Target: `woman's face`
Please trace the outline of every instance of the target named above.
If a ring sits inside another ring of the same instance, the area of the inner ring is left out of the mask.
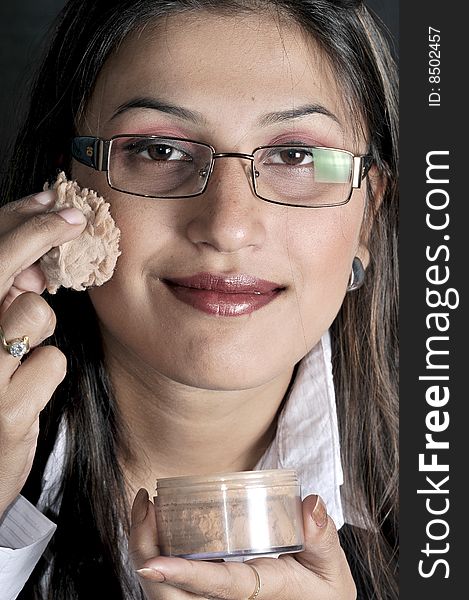
[[[129,195],[108,188],[105,174],[74,162],[73,175],[81,185],[95,189],[109,201],[112,213],[121,232],[121,251],[115,274],[109,282],[88,292],[102,324],[107,347],[129,363],[136,362],[170,379],[196,387],[212,389],[244,389],[261,385],[289,371],[318,341],[336,316],[345,295],[354,255],[366,260],[366,251],[358,244],[365,203],[365,189],[355,190],[348,204],[331,208],[309,209],[282,206],[265,202],[253,194],[248,173],[250,162],[239,158],[217,159],[212,176],[204,195],[188,199],[158,200]],[[130,36],[108,62],[101,73],[79,133],[107,138],[119,134],[143,133],[186,138],[211,144],[219,152],[251,153],[257,146],[290,143],[330,146],[362,154],[366,149],[365,141],[354,141],[339,89],[321,53],[297,28],[281,26],[263,14],[225,18],[204,14],[173,17]],[[300,117],[291,112],[306,105],[320,107]],[[154,100],[154,108],[140,106],[142,98]],[[248,285],[231,294],[233,282]],[[159,110],[156,103],[179,108]]]

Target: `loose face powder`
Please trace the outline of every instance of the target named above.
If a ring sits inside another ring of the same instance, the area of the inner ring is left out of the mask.
[[[186,477],[164,478],[157,481],[154,500],[161,555],[199,559],[229,558],[265,555],[275,555],[301,551],[304,546],[304,540],[301,501],[301,492],[296,472],[292,470],[265,470],[240,472],[201,477]]]

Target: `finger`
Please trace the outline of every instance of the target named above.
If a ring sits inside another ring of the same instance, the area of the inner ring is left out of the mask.
[[[48,190],[42,192],[36,193],[8,203],[0,207],[0,234],[5,232],[14,227],[31,215],[49,210],[55,202],[57,198],[57,194],[55,190]]]
[[[5,313],[15,298],[25,292],[30,291],[34,292],[39,295],[43,293],[46,287],[45,275],[37,262],[26,269],[15,278],[12,286],[8,292],[0,308],[0,316]]]
[[[0,302],[2,302],[12,285],[16,277],[23,271],[34,263],[52,248],[77,237],[83,230],[86,223],[86,219],[82,212],[74,208],[65,208],[58,212],[53,212],[36,214],[5,233],[2,237],[0,245]]]
[[[55,313],[43,298],[33,292],[25,292],[16,298],[2,317],[1,327],[6,341],[10,342],[15,339],[21,339],[26,335],[29,339],[29,344],[32,349],[38,345],[53,333],[56,323]],[[0,350],[0,389],[8,385],[10,377],[17,369],[20,357],[14,357],[2,346]]]
[[[6,392],[0,391],[0,443],[2,455],[0,463],[0,513],[19,494],[29,474],[34,458],[39,430],[39,414],[50,399],[56,387],[64,377],[66,372],[66,358],[56,347],[48,346],[36,349],[28,360],[17,369]]]
[[[128,545],[129,558],[140,578],[139,582],[145,594],[147,600],[157,599],[162,600],[191,600],[192,596],[163,583],[153,577],[145,577],[141,572],[142,567],[148,559],[159,556],[160,552],[158,542],[156,520],[153,503],[148,498],[148,492],[143,487],[137,494],[132,507],[131,516],[131,526]]]
[[[7,394],[3,393],[4,397],[8,396],[8,400],[2,400],[1,407],[3,422],[11,423],[10,439],[16,438],[20,439],[25,432],[29,431],[36,421],[40,413],[48,403],[55,390],[64,378],[66,374],[67,363],[65,355],[55,346],[44,346],[35,349],[29,358],[16,370],[11,379]]]
[[[153,503],[149,499],[147,489],[141,488],[138,492],[134,500],[131,513],[131,524],[128,547],[129,556],[136,570],[140,568],[146,560],[152,557],[159,556],[160,552],[158,546],[156,520]]]
[[[248,561],[244,563],[230,562],[215,563],[208,561],[189,560],[175,557],[164,557],[160,556],[146,561],[138,572],[141,577],[149,581],[163,582],[201,597],[219,598],[225,600],[244,600],[252,595],[257,590],[257,579],[253,569],[248,565],[252,564],[258,572],[261,586],[258,596],[259,600],[273,599],[280,600],[287,597],[284,593],[288,586],[287,582],[290,577],[287,570],[288,564],[284,561],[273,558],[265,558]]]
[[[351,578],[350,571],[345,555],[341,547],[337,531],[333,520],[328,516],[325,504],[321,497],[316,495],[310,495],[304,499],[302,507],[305,538],[305,551],[293,555],[301,564],[324,579],[331,581],[340,581]]]
[[[0,208],[0,235],[12,229],[17,226],[29,216],[47,211],[57,198],[55,190],[49,190],[40,193],[28,196],[19,200],[8,203]],[[2,304],[0,302],[0,315],[5,312],[8,307],[17,296],[24,291],[34,291],[40,295],[45,289],[45,278],[43,273],[38,264],[38,262],[26,269],[15,278],[11,287]]]
[[[45,276],[38,263],[36,262],[16,276],[13,283],[13,287],[17,289],[19,293],[27,291],[33,291],[40,295],[45,289]]]

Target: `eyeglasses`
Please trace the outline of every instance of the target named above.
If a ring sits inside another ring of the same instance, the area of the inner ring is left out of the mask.
[[[349,202],[353,189],[360,187],[372,164],[372,158],[368,155],[354,155],[346,150],[293,144],[257,147],[250,154],[230,152],[218,153],[208,144],[180,138],[125,134],[106,139],[81,136],[72,140],[72,156],[81,163],[100,171],[106,171],[109,186],[118,191],[138,196],[164,199],[193,197],[202,194],[207,187],[216,159],[233,157],[250,161],[251,189],[257,197],[275,204],[309,208],[338,206]]]

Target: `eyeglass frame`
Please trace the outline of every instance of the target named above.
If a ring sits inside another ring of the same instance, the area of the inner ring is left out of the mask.
[[[90,136],[77,136],[72,139],[71,148],[72,157],[82,164],[98,171],[105,171],[108,185],[112,189],[126,194],[149,198],[170,200],[175,199],[196,197],[203,194],[207,187],[214,168],[215,160],[219,158],[226,158],[235,157],[251,161],[251,174],[252,190],[256,197],[267,202],[283,206],[289,206],[301,208],[323,208],[341,206],[349,202],[354,189],[361,189],[361,183],[368,173],[373,163],[373,158],[370,154],[355,155],[351,152],[343,149],[296,144],[265,145],[254,148],[251,154],[232,152],[217,153],[214,147],[209,144],[190,139],[184,138],[139,134],[119,134],[107,139]],[[207,147],[211,152],[211,159],[203,189],[194,194],[177,196],[163,197],[146,194],[139,194],[123,190],[112,185],[109,174],[110,152],[113,140],[120,138],[138,138],[159,139],[192,143]],[[348,197],[340,203],[313,205],[295,204],[282,202],[263,197],[258,193],[256,183],[256,173],[254,165],[254,153],[260,149],[281,148],[314,148],[344,152],[351,156],[353,160],[351,188]]]

